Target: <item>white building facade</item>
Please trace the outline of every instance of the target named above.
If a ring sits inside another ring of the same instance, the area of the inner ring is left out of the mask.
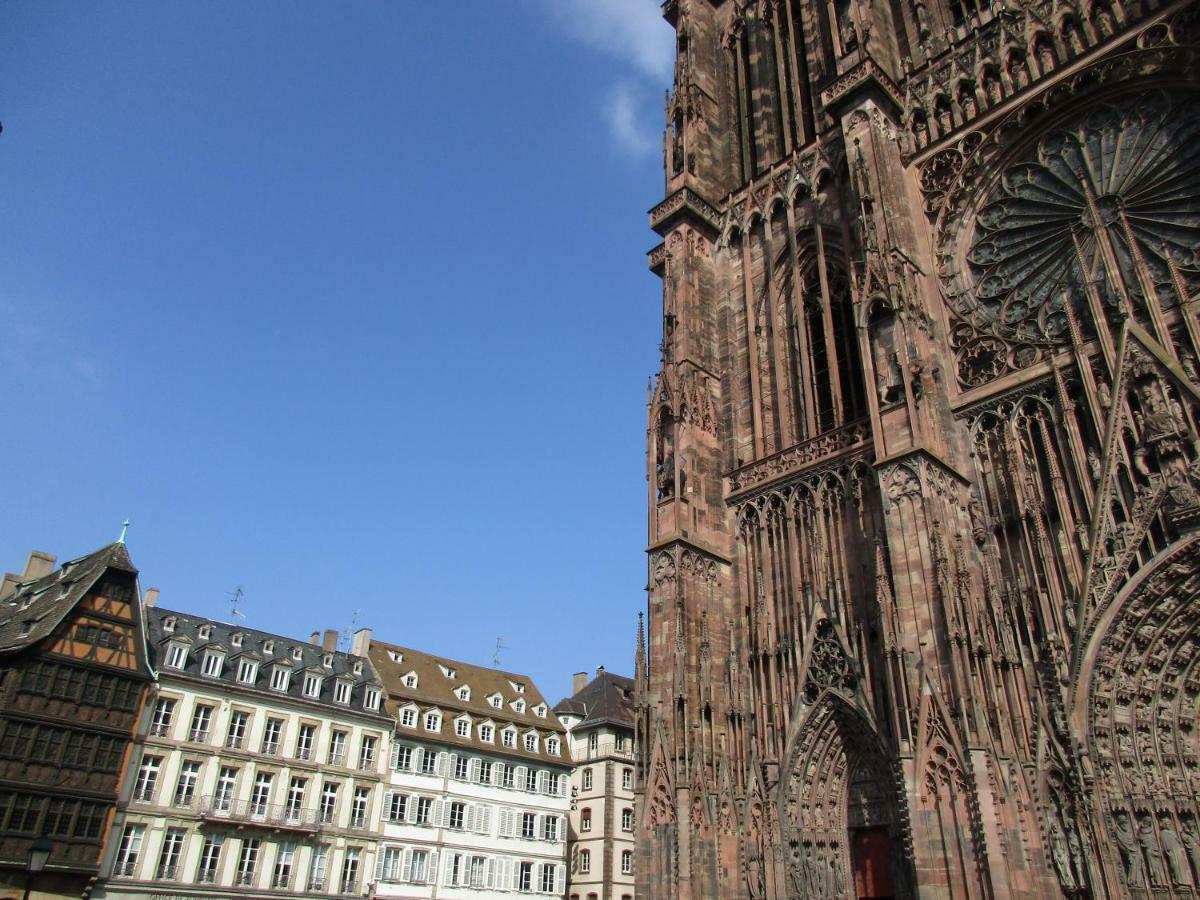
[[[392,722],[383,712],[383,691],[367,660],[334,650],[337,633],[326,632],[324,646],[255,631],[168,610],[147,609],[150,654],[158,673],[157,693],[146,704],[137,745],[122,786],[122,798],[102,867],[103,879],[93,896],[126,898],[360,896],[369,894],[383,805]]]
[[[465,664],[392,645],[371,641],[368,655],[386,690],[386,703],[395,725],[374,878],[377,897],[430,898],[481,898],[513,893],[564,898],[566,889],[566,838],[571,762],[563,728],[529,678]]]
[[[600,670],[590,682],[584,673],[575,674],[572,696],[557,703],[555,713],[567,729],[572,756],[576,766],[572,778],[573,803],[569,823],[569,900],[634,900],[635,761],[633,703],[633,680]]]

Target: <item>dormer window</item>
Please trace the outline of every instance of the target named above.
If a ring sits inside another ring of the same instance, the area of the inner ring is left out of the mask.
[[[463,685],[456,689],[455,694],[458,699],[465,702],[470,700],[471,692],[469,686]]]
[[[231,646],[235,648],[240,648],[243,643],[243,635],[240,633],[234,633],[231,638]]]
[[[527,752],[537,752],[538,744],[538,735],[534,732],[530,732],[525,735],[524,742],[524,747]]]
[[[418,710],[413,706],[409,706],[402,709],[400,715],[400,726],[408,728],[416,728]]]
[[[162,625],[163,631],[167,633],[173,633],[176,627],[177,619],[173,616],[169,616],[163,619]]]
[[[381,697],[380,689],[373,687],[369,687],[365,690],[364,697],[364,706],[367,710],[376,711],[379,709]]]
[[[456,670],[444,664],[439,664],[439,667],[445,677],[451,679],[455,679],[457,676]]]
[[[323,657],[322,663],[325,668],[332,668],[333,662],[333,653],[325,653]]]
[[[471,734],[471,721],[469,717],[463,716],[455,720],[455,733],[457,737],[469,738]]]
[[[323,680],[322,676],[306,672],[303,683],[303,693],[305,697],[316,699],[320,697],[321,688]]]
[[[334,702],[343,705],[349,705],[351,699],[352,689],[352,684],[348,681],[342,680],[338,680],[335,685],[334,696]]]
[[[546,739],[546,752],[550,755],[560,755],[560,743],[558,738],[551,737]]]
[[[512,707],[516,713],[525,713],[525,703],[523,699],[518,699],[512,702]]]
[[[510,684],[515,692],[522,695],[525,691],[525,684],[518,682],[510,681]]]
[[[360,661],[356,661],[353,665],[352,671],[355,676],[361,676],[363,671],[363,663]]]
[[[301,648],[297,647],[293,647],[291,654],[293,660],[298,662],[302,660],[303,653]]]
[[[547,709],[544,704],[540,704],[533,709],[535,715],[540,718],[545,718],[547,713]]]
[[[271,689],[278,691],[287,691],[290,681],[291,671],[286,667],[281,665],[277,665],[272,669]]]
[[[210,650],[205,653],[203,664],[203,674],[208,677],[219,678],[223,670],[224,653],[219,651]]]
[[[403,679],[403,683],[405,687],[413,689],[417,688],[418,684],[418,677],[415,671],[406,674]]]
[[[199,640],[204,640],[206,641],[210,639],[211,631],[211,626],[207,624],[200,626],[198,633]]]
[[[479,739],[484,742],[491,743],[494,741],[494,727],[490,724],[481,724],[479,727]]]
[[[264,642],[263,649],[264,654],[273,655],[274,653],[274,640],[268,640]]]
[[[424,718],[424,724],[425,730],[433,732],[440,732],[441,724],[441,714],[436,711],[429,711]]]
[[[186,663],[188,652],[188,646],[180,642],[172,641],[168,647],[164,665],[171,668],[182,669]]]
[[[502,697],[499,693],[495,693],[487,698],[490,705],[491,706],[498,709],[502,707],[503,701]]]
[[[512,748],[516,746],[516,730],[511,728],[506,728],[502,733],[502,745],[507,748]]]
[[[253,685],[257,679],[258,663],[251,660],[243,659],[239,661],[237,676],[237,681],[242,684]]]

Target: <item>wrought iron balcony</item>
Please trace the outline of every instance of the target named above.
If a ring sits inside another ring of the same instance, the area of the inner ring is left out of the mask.
[[[245,825],[254,825],[266,828],[313,832],[318,831],[321,826],[320,816],[315,808],[300,808],[286,804],[266,804],[243,800],[226,800],[220,797],[204,796],[200,803],[199,812],[202,817],[209,820],[224,821]]]

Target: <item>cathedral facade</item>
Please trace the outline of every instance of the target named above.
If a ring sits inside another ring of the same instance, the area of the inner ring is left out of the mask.
[[[666,0],[662,10],[676,32],[675,85],[667,100],[666,197],[649,215],[663,241],[648,258],[663,280],[662,359],[648,414],[648,618],[639,633],[635,678],[640,760],[636,868],[640,899],[1200,897],[1200,121],[1200,4],[1191,0]]]

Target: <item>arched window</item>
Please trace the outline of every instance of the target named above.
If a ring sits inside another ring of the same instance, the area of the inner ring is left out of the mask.
[[[592,816],[591,809],[586,807],[581,810],[580,825],[580,832],[589,832],[592,827]]]
[[[582,874],[586,874],[590,873],[591,864],[590,861],[590,851],[586,849],[582,849],[579,854],[579,872]]]

